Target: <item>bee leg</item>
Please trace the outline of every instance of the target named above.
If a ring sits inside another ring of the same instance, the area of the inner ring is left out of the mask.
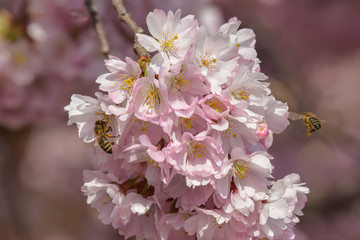
[[[110,126],[109,126],[106,132],[106,133],[110,131],[112,131],[112,127]]]
[[[113,136],[109,134],[106,134],[106,136],[110,138],[115,138],[119,136]]]
[[[309,137],[314,131],[315,133],[315,129],[313,128],[309,128],[307,136],[308,135]]]
[[[312,129],[311,124],[309,122],[305,121],[303,121],[303,122],[307,128],[308,130],[308,132]]]

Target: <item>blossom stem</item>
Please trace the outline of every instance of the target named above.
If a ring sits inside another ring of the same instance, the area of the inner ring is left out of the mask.
[[[146,193],[148,188],[148,184],[146,180],[145,183],[145,184],[140,194],[141,195],[147,194]]]
[[[85,5],[86,5],[92,21],[93,26],[95,30],[100,43],[101,49],[101,51],[105,58],[108,58],[109,56],[109,50],[110,52],[109,44],[106,37],[105,33],[98,15],[98,10],[93,0],[85,0]]]
[[[143,56],[150,57],[150,55],[148,51],[142,46],[140,44],[136,35],[138,33],[144,33],[144,30],[138,26],[131,16],[127,11],[124,5],[123,0],[112,0],[112,2],[118,13],[118,16],[120,20],[121,21],[128,25],[130,29],[135,36],[134,50],[137,56],[139,57]]]

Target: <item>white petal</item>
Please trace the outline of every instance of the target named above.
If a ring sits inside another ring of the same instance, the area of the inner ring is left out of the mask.
[[[285,218],[286,215],[289,209],[289,207],[287,203],[284,199],[279,199],[279,200],[269,204],[269,217],[276,219],[281,219]]]
[[[160,44],[152,37],[148,36],[144,34],[137,34],[138,40],[139,42],[147,51],[152,52],[156,51],[160,49]]]

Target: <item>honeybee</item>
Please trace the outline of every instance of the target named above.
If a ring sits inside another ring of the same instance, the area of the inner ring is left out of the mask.
[[[312,113],[310,112],[306,112],[302,114],[295,113],[293,112],[289,112],[289,119],[293,120],[297,120],[302,119],[303,122],[306,126],[308,130],[307,135],[309,136],[314,132],[317,130],[321,129],[322,125],[322,124],[319,118]]]
[[[94,133],[96,137],[96,140],[100,147],[107,153],[112,154],[112,147],[113,143],[109,142],[108,138],[114,138],[116,137],[109,134],[106,134],[113,129],[109,126],[108,125],[109,118],[104,118],[106,119],[98,120],[95,123],[94,129]]]

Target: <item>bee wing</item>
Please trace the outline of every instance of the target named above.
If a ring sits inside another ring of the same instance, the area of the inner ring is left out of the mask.
[[[303,118],[303,114],[293,113],[295,112],[289,112],[289,114],[288,118],[291,120],[299,120]]]
[[[323,119],[319,119],[319,120],[321,123],[322,124],[326,124],[327,122],[327,121]]]

